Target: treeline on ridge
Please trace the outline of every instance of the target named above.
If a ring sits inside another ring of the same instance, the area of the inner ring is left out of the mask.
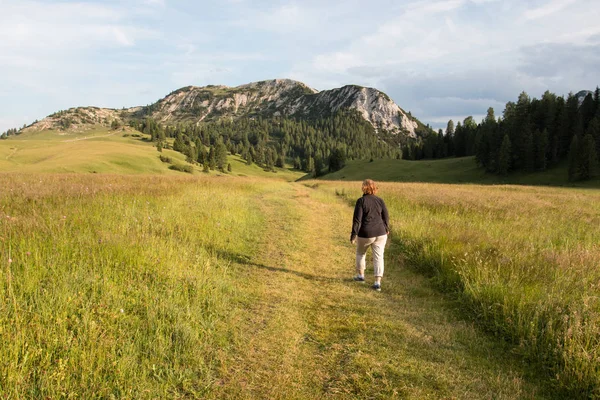
[[[423,140],[409,143],[403,147],[403,158],[412,160],[450,157],[475,156],[477,163],[491,173],[504,175],[512,171],[542,171],[567,159],[569,163],[569,180],[584,180],[598,175],[598,156],[600,152],[600,88],[593,93],[588,93],[581,103],[578,97],[571,92],[566,99],[547,91],[543,94],[541,99],[531,98],[523,91],[516,102],[508,102],[501,118],[495,117],[493,108],[489,108],[485,119],[479,125],[470,116],[455,125],[451,119],[448,123],[446,133],[441,132],[429,134]]]
[[[0,133],[0,140],[2,139],[6,139],[11,136],[15,136],[19,134],[20,132],[20,130],[16,128],[11,128],[4,132]]]

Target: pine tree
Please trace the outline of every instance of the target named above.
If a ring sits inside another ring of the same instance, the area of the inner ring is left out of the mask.
[[[465,156],[466,139],[464,130],[460,121],[456,124],[456,129],[454,135],[454,139],[453,143],[454,151],[456,157],[461,157]],[[410,159],[414,159],[412,156],[412,154]]]
[[[228,163],[227,168],[227,170],[230,174],[232,171],[232,167],[231,163]]]
[[[173,150],[178,151],[176,152],[181,152],[183,153],[185,149],[185,146],[182,135],[180,134],[178,134],[174,142],[173,146]]]
[[[204,147],[204,146],[200,141],[199,145],[201,146],[197,147],[197,162],[200,164],[205,164],[203,163],[207,160],[207,156]]]
[[[329,172],[333,172],[337,171],[341,169],[345,166],[346,158],[345,152],[342,149],[338,148],[332,151],[329,158],[329,162],[328,169],[329,167]]]
[[[594,100],[596,107],[596,111],[595,116],[600,117],[600,87],[597,86],[597,87],[594,93]]]
[[[471,115],[463,120],[463,127],[465,138],[465,149],[464,151],[466,156],[471,156],[475,154],[475,139],[477,131],[477,124]]]
[[[447,124],[446,133],[446,135],[453,136],[454,134],[454,124],[453,120],[449,120]]]
[[[568,114],[565,102],[563,98],[559,97],[557,100],[557,116],[555,120],[555,127],[554,131],[558,138],[558,158],[561,159],[568,155],[570,147],[571,141]]]
[[[294,169],[301,169],[301,161],[299,156],[296,156],[294,159]]]
[[[533,140],[534,152],[533,156],[534,158],[534,166],[535,170],[541,171],[546,169],[547,162],[546,158],[548,143],[548,132],[545,128],[544,131],[537,130],[534,134]]]
[[[318,177],[322,175],[322,172],[324,167],[324,163],[322,158],[320,157],[322,156],[316,156],[314,162],[314,177]]]
[[[552,138],[550,146],[550,163],[553,165],[558,163],[559,159],[559,144],[560,140],[557,133]]]
[[[284,168],[285,164],[285,161],[284,156],[280,154],[280,156],[279,154],[275,163],[275,166],[279,168]]]
[[[444,138],[447,148],[447,156],[451,156],[455,155],[454,140],[455,129],[453,120],[449,120],[447,125],[446,132]]]
[[[310,173],[314,171],[314,161],[312,157],[310,156],[309,156],[306,161],[305,172]]]
[[[157,143],[157,150],[158,152],[162,152],[163,150],[163,143],[160,139]]]
[[[222,140],[219,140],[214,148],[215,160],[216,167],[221,171],[224,172],[226,166],[227,160],[227,149],[225,145]]]
[[[196,152],[196,148],[193,146],[187,146],[186,149],[186,161],[189,163],[193,163],[197,160],[198,156]]]
[[[580,113],[582,120],[583,128],[584,132],[587,129],[590,122],[594,117],[596,113],[596,104],[591,93],[589,93],[585,98],[579,108]]]
[[[208,160],[208,164],[210,169],[213,170],[216,168],[217,164],[216,159],[215,148],[212,146],[210,146],[209,151]]]
[[[521,165],[525,170],[529,171],[533,171],[535,169],[535,165],[534,142],[533,135],[528,124],[523,131],[523,135],[522,144],[523,144],[521,156]]]
[[[587,130],[586,133],[587,134],[591,135],[595,142],[596,146],[596,153],[599,157],[600,155],[600,116],[596,116],[591,120]]]
[[[490,153],[489,144],[486,128],[479,128],[475,138],[475,156],[477,164],[480,166],[487,168],[489,164],[489,157]]]
[[[567,114],[568,122],[568,126],[569,142],[574,135],[579,135],[579,142],[581,143],[583,132],[583,124],[579,110],[579,102],[576,96],[572,93],[570,93],[565,105]]]
[[[579,179],[579,152],[578,137],[574,136],[572,139],[568,156],[569,160],[568,171],[568,177],[569,181],[575,181]]]
[[[511,151],[511,142],[509,137],[506,133],[505,135],[499,152],[499,156],[497,172],[502,175],[506,175],[510,169],[512,157]]]
[[[273,151],[269,148],[261,148],[263,152],[263,165],[265,170],[270,171],[274,171],[274,167],[275,161],[273,157]]]
[[[597,173],[598,161],[596,150],[596,144],[591,134],[584,135],[582,146],[579,150],[579,154],[578,171],[579,179],[586,180],[596,176]]]

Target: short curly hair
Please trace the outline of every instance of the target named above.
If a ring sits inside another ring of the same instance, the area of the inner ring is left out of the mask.
[[[378,190],[378,188],[373,180],[369,179],[365,179],[362,184],[362,188],[363,194],[367,194],[372,195],[376,194]]]

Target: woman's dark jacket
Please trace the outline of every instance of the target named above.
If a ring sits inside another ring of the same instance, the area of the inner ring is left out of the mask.
[[[351,240],[357,236],[363,238],[371,238],[379,236],[386,235],[389,230],[389,218],[388,211],[384,202],[382,199],[374,195],[365,194],[357,200],[354,211]]]

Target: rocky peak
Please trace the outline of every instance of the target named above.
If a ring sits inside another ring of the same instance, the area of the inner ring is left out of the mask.
[[[65,126],[65,121],[80,125],[87,123],[108,123],[115,118],[123,121],[151,117],[164,124],[187,123],[198,123],[202,121],[212,121],[225,118],[288,116],[298,118],[311,118],[328,116],[343,110],[354,110],[378,130],[384,129],[389,132],[415,137],[418,123],[414,118],[406,113],[384,93],[376,89],[353,85],[348,85],[335,89],[318,91],[300,82],[289,79],[274,79],[245,84],[235,87],[220,85],[211,85],[202,87],[188,86],[176,90],[154,104],[144,107],[136,107],[125,110],[115,110],[91,108],[69,110],[68,115],[51,116],[44,120],[39,126],[44,128]]]
[[[347,85],[337,89],[328,90],[320,92],[314,96],[307,96],[297,101],[296,108],[292,109],[290,114],[295,115],[299,113],[305,113],[316,109],[327,110],[331,112],[336,112],[342,109],[349,109],[356,110],[364,119],[368,121],[377,129],[384,129],[391,132],[402,132],[412,137],[415,137],[415,131],[418,127],[418,123],[408,115],[394,102],[384,93],[376,89],[354,85]]]
[[[581,90],[583,91],[579,91],[575,96],[578,100],[579,107],[581,105],[585,99],[589,94],[593,95],[593,92],[588,90]]]

